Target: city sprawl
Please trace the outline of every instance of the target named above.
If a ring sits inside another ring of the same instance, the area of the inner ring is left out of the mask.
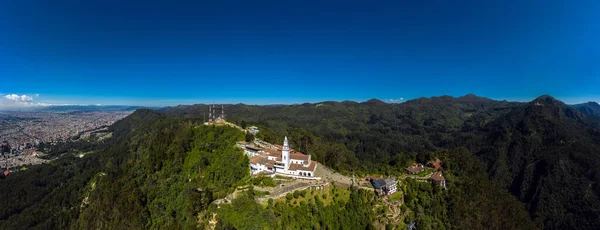
[[[134,111],[93,111],[53,112],[43,112],[39,111],[25,112],[14,112],[0,112],[0,151],[2,154],[0,161],[1,168],[10,168],[21,165],[34,164],[42,163],[47,160],[38,158],[45,154],[36,148],[41,144],[52,144],[61,141],[72,139],[89,137],[93,132],[101,132],[114,123],[132,113]]]

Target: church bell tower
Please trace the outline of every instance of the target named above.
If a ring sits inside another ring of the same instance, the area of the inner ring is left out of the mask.
[[[284,164],[284,165],[286,172],[289,168],[290,164],[290,153],[288,141],[287,136],[286,136],[284,140],[284,142],[282,152],[282,160]]]

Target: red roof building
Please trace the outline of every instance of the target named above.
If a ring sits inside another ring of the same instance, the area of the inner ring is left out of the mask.
[[[253,175],[264,172],[268,172],[300,178],[310,179],[315,177],[314,173],[317,166],[317,162],[311,160],[311,156],[298,152],[293,151],[289,148],[287,136],[285,138],[283,146],[277,144],[275,149],[271,148],[265,148],[264,150],[265,154],[256,156],[250,159],[250,167]]]
[[[406,168],[407,172],[407,173],[412,174],[417,174],[425,170],[423,164],[416,164],[416,163]]]
[[[436,173],[435,171],[431,177],[432,180],[441,186],[445,188],[446,188],[446,182],[444,177],[443,176],[441,171],[437,171]]]

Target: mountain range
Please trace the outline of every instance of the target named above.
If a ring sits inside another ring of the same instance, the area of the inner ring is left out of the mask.
[[[541,96],[528,103],[491,100],[487,98],[470,94],[460,97],[443,96],[410,100],[400,104],[388,104],[376,99],[361,103],[349,102],[329,102],[288,106],[273,106],[267,107],[243,105],[231,105],[224,107],[230,119],[256,124],[278,133],[269,140],[278,142],[284,134],[292,136],[293,143],[305,152],[313,153],[326,164],[338,170],[358,171],[387,173],[387,166],[395,164],[395,154],[414,154],[464,146],[486,165],[489,177],[499,184],[526,205],[528,213],[538,226],[550,229],[594,229],[600,227],[600,122],[597,112],[598,104],[594,102],[569,106],[548,95]],[[329,142],[343,145],[343,150],[336,153],[316,151],[302,141],[309,139],[300,130],[304,130]],[[200,117],[207,109],[204,104],[163,109],[165,113],[185,117]]]
[[[414,161],[424,163],[435,157],[441,158],[449,190],[441,192],[420,183],[407,182],[418,190],[404,189],[408,221],[416,221],[418,228],[497,229],[600,229],[600,118],[593,113],[594,103],[569,106],[546,94],[528,102],[498,101],[470,94],[460,97],[443,96],[410,100],[399,104],[391,104],[375,99],[360,103],[348,101],[263,106],[238,104],[223,106],[228,121],[239,124],[257,125],[260,130],[257,136],[270,143],[281,143],[287,135],[292,147],[336,171],[349,175],[398,175]],[[236,207],[217,209],[211,203],[219,197],[223,197],[244,184],[247,177],[247,160],[232,146],[245,136],[234,128],[203,126],[209,105],[183,105],[156,109],[140,109],[109,128],[113,137],[97,143],[82,141],[59,144],[60,149],[70,149],[90,153],[83,158],[50,152],[63,155],[52,164],[35,166],[0,180],[0,193],[12,198],[0,200],[0,228],[10,229],[33,228],[45,229],[130,228],[192,228],[205,225],[212,214],[218,215],[216,228],[301,228],[313,223],[312,228],[366,228],[377,219],[367,195],[350,192],[357,198],[330,208],[312,204],[276,204],[263,207],[250,200],[234,200]],[[348,225],[339,225],[340,220]]]
[[[596,102],[588,102],[586,103],[578,104],[572,105],[572,106],[581,112],[587,115],[596,115],[600,116],[600,104],[599,104]]]

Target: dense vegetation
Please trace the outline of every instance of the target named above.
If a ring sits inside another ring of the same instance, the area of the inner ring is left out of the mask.
[[[400,104],[388,104],[374,99],[364,103],[348,102],[325,102],[317,104],[305,104],[289,106],[264,106],[234,105],[225,107],[229,120],[257,125],[264,130],[259,133],[266,141],[281,143],[284,135],[288,135],[294,148],[306,153],[313,154],[316,159],[339,171],[393,173],[403,169],[399,167],[387,167],[401,162],[405,163],[407,155],[433,151],[441,147],[450,146],[454,140],[453,135],[466,127],[478,126],[482,123],[488,122],[509,111],[520,103],[497,101],[470,95],[456,99],[448,96],[418,99]],[[186,117],[200,117],[209,109],[204,105],[170,107],[163,111],[173,116]]]
[[[138,229],[147,228],[170,229],[193,228],[197,223],[196,214],[207,207],[212,201],[231,192],[236,185],[249,176],[247,165],[248,159],[235,146],[235,142],[243,139],[244,135],[235,128],[203,126],[194,127],[192,120],[169,119],[152,111],[139,111],[129,118],[113,126],[112,130],[117,138],[105,145],[98,146],[97,152],[80,159],[67,155],[48,165],[38,165],[0,181],[3,197],[1,208],[0,228],[5,229],[49,228],[60,229],[93,229],[116,228]],[[87,195],[87,202],[82,202]]]
[[[328,204],[324,204],[323,200],[327,198],[328,193],[318,193],[303,191],[292,194],[288,194],[290,198],[285,201],[276,201],[270,200],[265,208],[256,202],[250,192],[237,198],[229,205],[224,205],[218,210],[219,224],[218,229],[373,229],[373,223],[375,214],[372,208],[376,201],[374,193],[362,189],[350,188],[348,197],[336,196],[331,194],[340,195],[334,190],[340,190],[340,188],[333,187],[333,193],[329,193],[332,201]],[[303,197],[305,199],[299,202],[291,201],[291,196],[297,198]]]
[[[590,229],[600,229],[600,123],[597,116],[584,113],[549,96],[543,96],[529,103],[517,103],[492,100],[471,95],[456,98],[446,96],[418,99],[399,104],[387,104],[377,100],[371,100],[363,103],[347,102],[328,102],[287,106],[266,106],[232,105],[225,108],[231,120],[259,126],[264,132],[258,133],[268,141],[281,142],[283,135],[288,135],[294,148],[313,155],[316,159],[339,171],[360,174],[369,173],[396,174],[408,163],[423,153],[464,146],[483,162],[485,171],[491,180],[526,204],[527,211],[538,227],[553,229],[575,228]],[[180,117],[198,117],[207,109],[203,104],[165,109],[166,113]]]
[[[541,97],[530,103],[512,103],[468,95],[460,98],[446,97],[423,98],[399,104],[387,104],[374,99],[363,103],[347,102],[331,102],[285,106],[263,106],[231,105],[225,107],[229,119],[241,125],[257,125],[261,130],[256,137],[280,144],[285,134],[289,137],[293,148],[305,153],[337,171],[361,175],[368,174],[398,175],[409,164],[415,161],[423,163],[434,157],[441,158],[449,189],[444,191],[437,186],[408,179],[401,187],[405,194],[403,210],[407,211],[406,222],[416,222],[419,229],[600,229],[600,123],[598,117],[578,111],[548,96]],[[379,210],[371,208],[378,202],[370,192],[349,188],[338,198],[332,194],[310,195],[299,193],[285,199],[259,204],[253,200],[258,193],[251,190],[218,209],[212,202],[229,194],[237,187],[250,185],[275,186],[274,180],[263,178],[250,179],[247,165],[248,159],[235,147],[235,142],[255,138],[230,127],[200,126],[206,105],[172,107],[159,112],[143,108],[108,128],[113,137],[102,140],[78,140],[47,147],[56,159],[48,164],[33,166],[0,180],[0,229],[91,229],[121,228],[134,229],[187,229],[201,227],[217,213],[217,228],[227,229],[340,228],[362,229],[374,227]],[[77,150],[87,153],[82,159],[73,155]]]
[[[418,182],[409,178],[400,186],[405,195],[402,210],[408,214],[401,223],[385,227],[404,229],[406,223],[415,222],[419,229],[535,229],[536,227],[525,211],[523,204],[485,176],[484,164],[465,148],[437,151],[432,154],[443,159],[445,168],[451,188],[443,191],[440,186],[429,183]],[[219,229],[369,229],[374,227],[379,211],[383,211],[381,200],[376,199],[373,192],[353,187],[344,189],[334,186],[330,193],[307,191],[289,193],[284,200],[269,201],[265,207],[255,202],[250,191],[239,197],[229,205],[222,205],[218,211]],[[348,193],[347,198],[343,193]]]
[[[168,119],[153,124],[152,130],[160,130],[160,132],[149,132],[128,140],[128,158],[113,167],[112,171],[99,181],[97,187],[90,197],[90,206],[83,209],[76,228],[113,228],[119,226],[130,228],[174,229],[193,228],[197,223],[196,214],[207,207],[214,199],[225,196],[243,179],[248,177],[247,158],[233,145],[243,138],[242,133],[232,128],[218,128],[207,126],[194,127],[189,124],[180,125],[181,121]]]
[[[575,228],[596,229],[600,227],[600,191],[598,181],[600,170],[600,130],[598,130],[598,117],[585,115],[550,97],[546,96],[537,99],[525,106],[517,108],[479,130],[464,134],[462,142],[487,163],[490,177],[501,184],[520,200],[526,203],[531,216],[539,226],[562,229]]]
[[[405,222],[415,222],[420,229],[534,229],[535,225],[524,210],[523,204],[485,176],[484,164],[465,148],[456,149],[439,151],[434,154],[443,159],[446,178],[451,187],[446,191],[441,190],[439,186],[429,183],[420,183],[408,178],[402,186],[405,196],[405,204],[411,212]]]

